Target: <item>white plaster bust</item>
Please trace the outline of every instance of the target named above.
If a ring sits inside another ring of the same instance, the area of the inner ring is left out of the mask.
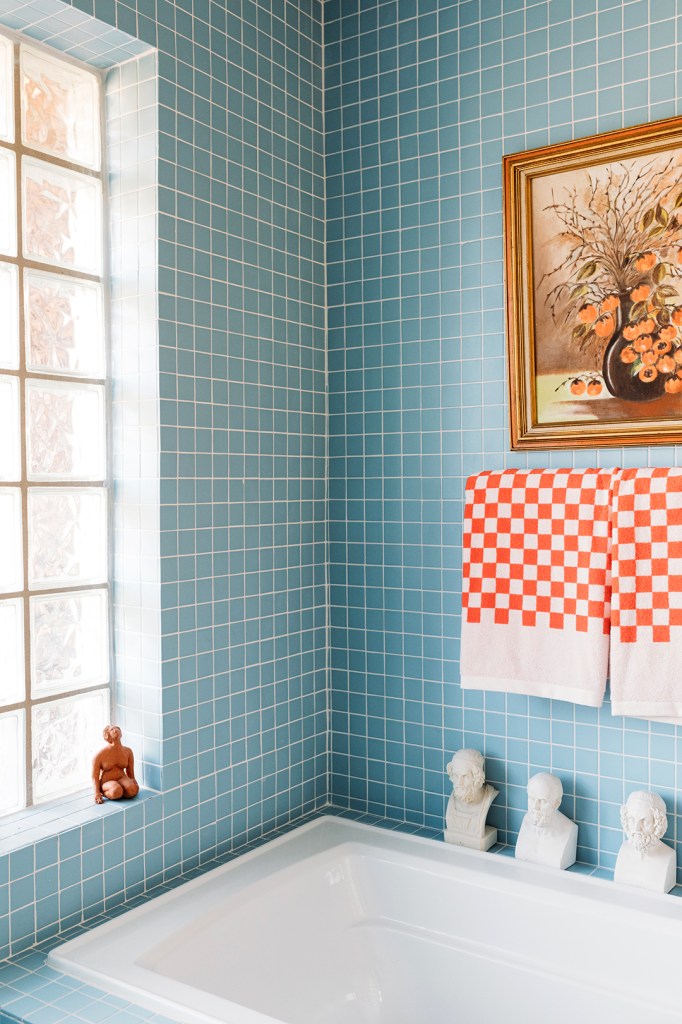
[[[578,831],[577,825],[562,813],[559,809],[563,796],[563,787],[559,778],[549,773],[537,773],[528,782],[528,811],[524,817],[516,845],[515,855],[517,859],[540,864],[563,870],[575,863]]]
[[[443,836],[447,842],[479,850],[488,850],[497,841],[497,830],[491,826],[486,826],[486,818],[490,806],[499,792],[485,782],[484,758],[480,752],[472,749],[463,749],[456,752],[447,766],[447,772],[453,786],[453,791],[449,798],[446,811],[446,829]]]
[[[674,850],[660,841],[667,830],[667,816],[665,804],[659,795],[652,792],[636,791],[630,795],[625,805],[621,806],[621,821],[626,837],[619,851],[613,880],[621,884],[636,886],[658,892],[667,893],[674,887],[676,879],[676,859]]]

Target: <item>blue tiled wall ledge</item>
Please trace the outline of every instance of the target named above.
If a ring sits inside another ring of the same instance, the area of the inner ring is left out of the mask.
[[[108,815],[124,813],[134,805],[130,800],[108,801],[100,805],[94,803],[90,790],[86,793],[79,793],[0,818],[0,855],[14,854],[39,842],[83,826],[88,823],[102,820]],[[150,789],[142,788],[136,798],[136,802],[143,802],[161,796]],[[29,850],[26,856],[31,857],[33,852]]]

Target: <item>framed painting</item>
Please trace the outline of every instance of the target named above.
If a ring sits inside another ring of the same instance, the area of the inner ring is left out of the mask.
[[[512,449],[592,447],[682,443],[682,118],[676,118],[504,157],[505,266],[511,431]]]

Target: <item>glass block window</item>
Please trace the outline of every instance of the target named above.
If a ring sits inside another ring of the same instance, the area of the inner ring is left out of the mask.
[[[91,752],[101,744],[101,731],[108,718],[110,671],[109,638],[106,342],[103,285],[103,204],[100,79],[97,74],[42,48],[0,34],[0,438],[0,655],[0,816],[89,787]]]

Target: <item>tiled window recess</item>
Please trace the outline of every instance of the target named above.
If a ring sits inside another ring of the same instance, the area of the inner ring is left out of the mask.
[[[151,52],[110,69],[105,76],[105,103],[108,156],[110,243],[110,301],[112,364],[112,431],[114,495],[113,520],[114,545],[113,592],[115,673],[118,720],[125,732],[125,742],[133,747],[144,783],[153,789],[161,789],[161,623],[159,509],[159,392],[157,249],[158,191],[158,79],[156,54]]]
[[[0,858],[0,955],[16,952],[140,894],[332,801],[339,806],[439,828],[445,806],[445,761],[463,743],[481,748],[500,796],[490,814],[503,839],[513,843],[521,818],[529,773],[549,768],[563,778],[566,811],[580,822],[580,860],[608,871],[620,840],[618,806],[629,789],[656,787],[672,812],[669,842],[677,838],[680,744],[675,728],[541,700],[459,693],[458,654],[462,494],[466,474],[500,466],[676,464],[677,449],[511,454],[507,451],[502,282],[501,160],[503,153],[670,115],[679,111],[680,21],[672,2],[483,0],[276,0],[158,0],[153,9],[142,0],[0,0],[0,22],[110,71],[107,113],[111,160],[112,218],[115,510],[114,596],[118,683],[126,735],[140,752],[147,785],[162,792],[120,807],[70,809],[77,826],[27,845],[0,831],[13,852]],[[327,774],[327,678],[332,745]],[[328,348],[329,422],[326,418],[325,366]],[[130,169],[143,151],[148,153],[138,177]]]
[[[124,737],[137,750],[147,786],[164,792],[120,805],[66,807],[75,826],[51,838],[60,809],[41,819],[42,839],[21,846],[27,825],[0,834],[0,957],[13,953],[198,864],[299,817],[327,800],[326,464],[325,318],[321,4],[194,3],[183,7],[161,0],[155,21],[123,3],[78,4],[0,0],[0,23],[102,67],[116,65],[106,76],[111,189],[113,399],[116,675]]]
[[[99,74],[41,49],[0,34],[0,174],[4,181],[0,228],[0,289],[6,326],[2,340],[0,392],[3,415],[3,453],[0,459],[0,513],[6,553],[0,561],[0,641],[4,662],[0,699],[1,816],[81,790],[89,777],[91,736],[109,720],[109,634],[106,389],[107,355],[104,324],[101,105]]]

